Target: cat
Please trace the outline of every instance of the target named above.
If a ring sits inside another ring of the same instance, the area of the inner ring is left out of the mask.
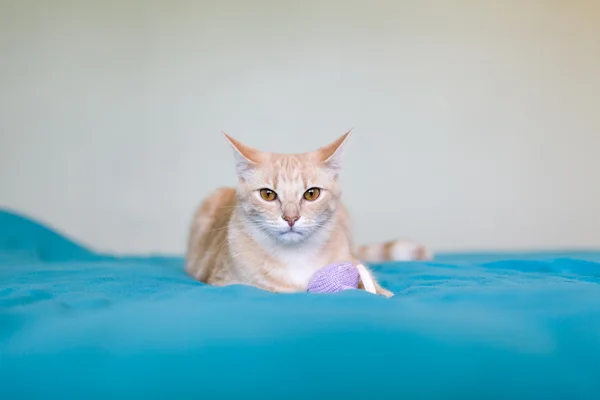
[[[343,148],[351,132],[349,131],[335,141],[312,152],[297,154],[278,154],[263,152],[248,146],[223,133],[234,151],[236,172],[238,180],[237,188],[225,187],[213,192],[200,204],[193,217],[189,232],[185,267],[188,274],[199,281],[218,286],[237,284],[252,286],[272,292],[287,293],[306,291],[309,280],[318,269],[330,263],[346,261],[357,263],[396,260],[425,260],[431,258],[431,254],[423,245],[410,241],[396,240],[385,243],[353,247],[349,216],[340,199],[341,191],[338,178],[340,173]],[[376,293],[388,297],[393,293],[382,287],[373,276]],[[365,289],[361,282],[358,288]]]

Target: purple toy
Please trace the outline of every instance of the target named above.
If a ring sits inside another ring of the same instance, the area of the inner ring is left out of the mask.
[[[312,277],[308,285],[307,291],[313,293],[336,293],[344,290],[357,289],[360,281],[362,280],[366,290],[375,294],[375,289],[373,281],[369,273],[363,265],[355,265],[349,262],[341,262],[327,265],[316,272]]]

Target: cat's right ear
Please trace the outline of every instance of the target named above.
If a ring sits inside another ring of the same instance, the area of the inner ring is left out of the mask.
[[[222,132],[226,139],[232,147],[234,151],[236,166],[236,173],[240,181],[245,181],[249,173],[260,161],[260,151],[245,145],[237,140],[233,138],[226,133]]]
[[[344,145],[353,130],[351,128],[350,130],[330,144],[321,148],[317,150],[317,154],[320,161],[331,171],[334,178],[337,178],[341,168],[341,162],[343,150]]]

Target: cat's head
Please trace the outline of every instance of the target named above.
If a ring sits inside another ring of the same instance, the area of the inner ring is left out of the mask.
[[[332,143],[311,152],[299,154],[279,154],[263,152],[245,145],[225,134],[227,139],[234,149],[236,168],[239,184],[237,190],[240,209],[245,222],[257,231],[269,237],[277,243],[284,245],[291,245],[303,242],[319,233],[327,232],[331,227],[331,221],[336,213],[341,192],[338,181],[343,146],[350,133],[348,132]]]

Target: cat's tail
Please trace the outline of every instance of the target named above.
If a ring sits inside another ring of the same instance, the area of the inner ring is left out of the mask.
[[[387,242],[363,245],[355,249],[355,255],[361,260],[365,262],[374,262],[372,263],[391,261],[406,261],[429,260],[433,259],[433,254],[424,246],[416,242],[408,240],[393,240]]]

